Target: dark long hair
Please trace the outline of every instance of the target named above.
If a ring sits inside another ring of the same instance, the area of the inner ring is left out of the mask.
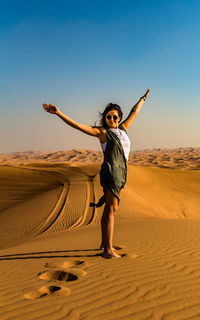
[[[120,116],[120,121],[122,120],[123,114],[123,113],[120,106],[116,104],[110,103],[109,102],[106,106],[105,110],[101,113],[100,111],[99,114],[101,118],[100,121],[100,125],[105,128],[109,128],[108,127],[106,120],[106,116],[109,111],[113,110],[117,110],[118,112],[119,118]]]

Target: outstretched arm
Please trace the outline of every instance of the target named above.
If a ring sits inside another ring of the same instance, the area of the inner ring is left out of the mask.
[[[55,114],[60,118],[66,123],[72,127],[81,131],[87,134],[92,136],[99,137],[100,135],[100,129],[89,125],[83,124],[81,124],[75,121],[61,112],[57,106],[49,104],[43,104],[43,106],[44,110],[50,113]]]
[[[147,98],[149,94],[150,90],[148,88],[144,96],[142,96],[138,102],[134,105],[130,112],[128,116],[121,124],[127,131],[128,129],[131,125],[133,121],[139,112],[142,107],[142,106],[144,102]]]

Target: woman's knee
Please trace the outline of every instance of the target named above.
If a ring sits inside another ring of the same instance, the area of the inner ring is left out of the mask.
[[[116,215],[118,210],[118,200],[117,198],[113,196],[115,198],[107,199],[106,198],[105,204],[107,211],[109,214]]]
[[[105,205],[109,216],[110,215],[114,215],[114,217],[117,213],[118,209],[118,205],[115,205],[107,203]]]
[[[116,196],[109,190],[108,189],[105,195],[105,204],[107,208],[112,214],[116,214],[118,209],[118,200]]]
[[[116,204],[117,205],[113,205],[111,209],[112,214],[111,212],[111,214],[115,216],[117,213],[118,209],[118,205]]]

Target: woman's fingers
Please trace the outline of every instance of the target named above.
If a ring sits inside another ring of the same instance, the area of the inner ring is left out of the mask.
[[[57,107],[54,105],[44,103],[43,106],[43,107],[45,110],[46,111],[52,113],[56,113],[57,111]]]
[[[150,92],[150,90],[148,88],[145,94],[145,98],[147,98]]]
[[[44,103],[43,106],[43,107],[47,108],[45,107],[56,107],[56,106],[49,104]]]

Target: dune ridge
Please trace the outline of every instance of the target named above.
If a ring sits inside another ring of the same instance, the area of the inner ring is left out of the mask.
[[[194,147],[180,147],[182,148],[166,149],[168,148],[147,149],[135,151],[130,152],[129,161],[128,163],[140,166],[151,166],[175,169],[192,169],[190,170],[200,169],[200,147],[192,148]],[[27,164],[31,162],[48,162],[55,163],[60,162],[67,163],[94,163],[103,161],[103,155],[101,151],[96,151],[81,149],[72,149],[74,150],[53,152],[34,151],[16,152],[8,154],[0,153],[0,165],[22,165]]]

